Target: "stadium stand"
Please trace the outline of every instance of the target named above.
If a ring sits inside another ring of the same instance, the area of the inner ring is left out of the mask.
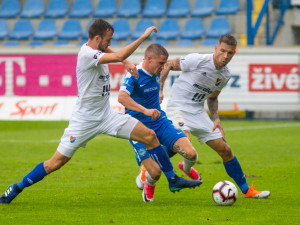
[[[25,4],[20,16],[23,18],[40,18],[43,14],[45,10],[43,0],[26,0]]]
[[[57,34],[57,29],[55,21],[52,19],[42,19],[38,25],[38,26],[34,35],[34,39],[45,40],[50,40],[54,39]]]
[[[49,5],[48,3],[48,8],[45,14],[45,17],[58,18],[62,18],[66,16],[68,12],[69,8],[66,0],[50,0]]]
[[[74,2],[72,6],[72,8],[69,14],[69,17],[74,18],[87,18],[91,15],[93,10],[91,1],[89,0],[74,0]]]
[[[202,38],[202,37],[205,33],[205,28],[203,23],[201,19],[197,18],[190,18],[190,19],[186,21],[186,23],[184,27],[184,29],[181,35],[181,38],[186,39],[198,39]]]
[[[30,46],[43,46],[44,44],[44,42],[39,40],[35,40],[30,42],[27,44]]]
[[[180,39],[182,40],[178,40],[175,45],[176,46],[187,46],[185,47],[189,46],[187,47],[192,47],[194,44],[192,40],[188,39]]]
[[[163,17],[165,15],[167,8],[166,9],[166,4],[164,0],[147,0],[144,10],[142,14],[143,17]]]
[[[30,20],[28,19],[20,19],[18,20],[17,20],[13,28],[13,30],[11,34],[9,36],[10,39],[24,40],[28,40],[33,34],[33,28]]]
[[[58,40],[54,42],[53,45],[56,46],[65,46],[69,45],[69,42],[65,40]]]
[[[196,0],[194,4],[193,8],[191,12],[191,16],[196,17],[204,17],[212,15],[212,14],[215,10],[215,6],[214,5],[213,0]]]
[[[190,5],[188,0],[171,0],[171,2],[169,8],[167,12],[167,16],[170,17],[186,17],[190,12]]]
[[[112,24],[114,28],[114,33],[113,38],[116,40],[125,40],[130,36],[131,32],[129,23],[127,19],[116,19]]]
[[[9,32],[9,28],[7,23],[6,20],[2,19],[0,19],[0,39],[2,40],[6,38],[7,37],[8,37]]]
[[[136,39],[140,37],[145,31],[145,29],[151,26],[154,26],[154,24],[152,20],[150,19],[142,19],[138,21],[136,25],[135,29],[132,35],[131,34],[131,38],[135,40]],[[152,39],[155,34],[154,32],[153,32],[148,39]]]
[[[117,14],[120,17],[137,17],[141,12],[141,7],[140,0],[122,0],[121,6]]]
[[[93,19],[89,21],[86,27],[84,34],[82,36],[83,40],[87,40],[88,38],[88,31],[90,24],[95,20]]]
[[[211,21],[209,28],[206,34],[206,37],[209,38],[217,38],[224,34],[229,33],[231,33],[231,28],[229,22],[226,17],[222,16],[218,16],[220,17],[214,17]]]
[[[177,20],[172,18],[168,18],[164,20],[163,20],[159,28],[159,30],[157,33],[157,39],[162,39],[173,40],[177,38],[179,36],[180,32],[180,28],[179,24]]]
[[[162,39],[160,40],[156,40],[153,42],[151,43],[159,44],[165,46],[169,46],[168,41]]]
[[[5,18],[14,18],[18,16],[20,12],[21,9],[20,4],[18,0],[3,0],[1,5],[0,12],[0,17]]]
[[[8,46],[12,47],[16,46],[20,46],[20,42],[19,41],[15,41],[14,39],[14,41],[10,40],[11,41],[7,41],[2,45],[4,46]]]
[[[96,9],[93,15],[95,16],[93,17],[98,17],[103,18],[112,17],[116,14],[117,10],[117,5],[115,0],[99,0],[98,4],[97,5]]]
[[[216,10],[216,14],[219,15],[223,15],[236,14],[240,9],[239,1],[237,0],[221,0],[218,9]]]
[[[64,23],[61,31],[59,35],[58,36],[59,39],[70,40],[77,40],[82,34],[82,30],[80,22],[78,19],[67,19]]]
[[[218,39],[208,38],[202,41],[201,45],[206,46],[214,46],[218,44]]]

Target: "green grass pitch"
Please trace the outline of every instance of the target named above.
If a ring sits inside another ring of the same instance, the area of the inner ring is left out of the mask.
[[[205,145],[200,145],[194,137],[192,142],[198,152],[199,158],[195,167],[202,175],[204,182],[199,188],[183,190],[174,194],[169,191],[166,179],[163,175],[157,185],[155,195],[155,201],[151,203],[144,203],[141,196],[142,192],[135,187],[135,180],[138,170],[133,151],[127,140],[119,139],[104,135],[100,135],[88,143],[86,149],[79,149],[69,163],[40,182],[26,189],[10,205],[0,205],[0,225],[15,224],[118,224],[122,225],[130,224],[134,225],[151,224],[183,224],[188,225],[195,224],[281,224],[300,224],[299,208],[300,202],[299,192],[300,182],[300,121],[240,121],[224,120],[223,125],[228,143],[239,160],[250,184],[255,183],[258,190],[271,190],[271,195],[269,199],[245,199],[240,192],[236,203],[230,207],[219,207],[213,201],[211,195],[212,188],[218,181],[227,179],[232,181],[226,174],[220,157]],[[7,186],[12,183],[18,182],[39,163],[50,158],[57,148],[61,136],[68,122],[0,121],[0,192],[3,193]],[[181,176],[186,177],[176,166],[182,157],[177,155],[171,159],[176,172]]]

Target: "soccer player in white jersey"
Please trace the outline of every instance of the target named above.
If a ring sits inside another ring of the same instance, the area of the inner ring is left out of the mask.
[[[152,160],[150,168],[158,168],[157,161],[161,169],[167,177],[169,182],[169,187],[172,192],[179,190],[183,188],[199,186],[195,181],[190,181],[176,176],[169,158],[161,146],[153,130],[146,127],[136,119],[128,115],[115,112],[110,106],[109,100],[110,92],[110,76],[107,63],[125,61],[127,68],[137,73],[135,66],[125,59],[133,53],[143,41],[147,39],[153,31],[157,31],[156,27],[149,27],[142,36],[129,45],[119,51],[115,52],[108,48],[112,39],[114,30],[111,24],[101,19],[96,19],[90,26],[88,31],[89,35],[88,42],[82,45],[78,55],[76,71],[78,91],[78,97],[68,128],[66,128],[56,152],[50,159],[39,164],[18,183],[10,185],[0,197],[0,203],[5,204],[9,203],[25,188],[40,181],[47,175],[57,170],[69,161],[78,148],[84,148],[89,140],[93,139],[97,134],[106,134],[122,138],[130,139],[144,143],[151,156],[158,160],[155,162]],[[158,176],[161,174],[157,174],[153,176]]]
[[[223,161],[223,164],[227,173],[237,184],[245,197],[250,198],[266,198],[270,195],[270,191],[257,191],[253,185],[249,187],[241,167],[236,157],[225,140],[225,135],[220,120],[218,112],[218,96],[223,88],[229,80],[231,75],[227,65],[235,54],[237,43],[236,39],[228,33],[221,36],[213,54],[201,54],[195,53],[169,60],[165,65],[164,69],[161,74],[160,102],[162,102],[163,96],[163,86],[166,78],[170,70],[178,71],[182,71],[181,75],[174,83],[171,90],[171,95],[167,105],[166,111],[168,118],[172,120],[175,126],[183,130],[188,137],[190,137],[190,133],[196,137],[201,144],[205,143],[219,154]],[[204,109],[204,103],[206,99],[213,123]]]

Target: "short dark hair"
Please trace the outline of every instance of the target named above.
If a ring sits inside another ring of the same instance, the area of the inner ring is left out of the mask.
[[[162,45],[158,44],[151,44],[150,47],[149,45],[145,51],[145,59],[148,54],[152,53],[156,56],[164,55],[165,56],[168,58],[169,54],[167,51]]]
[[[226,34],[222,35],[219,39],[219,44],[224,43],[228,45],[235,46],[237,46],[237,41],[234,36],[233,36],[229,34]]]
[[[102,19],[95,19],[93,23],[90,26],[88,30],[88,34],[90,39],[92,39],[97,35],[101,36],[99,37],[104,37],[104,36],[108,30],[112,30],[110,31],[114,32],[114,29],[112,25],[106,21]]]

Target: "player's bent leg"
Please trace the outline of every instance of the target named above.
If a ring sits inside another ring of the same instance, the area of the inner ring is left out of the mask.
[[[223,160],[225,162],[233,159],[234,156],[231,150],[231,149],[228,144],[227,145],[223,139],[224,138],[218,138],[218,139],[207,141],[206,144],[218,153]]]
[[[143,159],[142,164],[143,164],[140,169],[140,171],[137,177],[136,178],[136,185],[138,189],[142,190],[144,189],[144,185],[146,181],[151,184],[154,185],[156,181],[160,178],[161,172],[160,168],[159,167],[151,158],[148,158],[144,160]],[[146,176],[147,168],[148,170],[148,176]]]
[[[173,146],[174,151],[178,153],[183,156],[184,160],[183,162],[179,162],[178,166],[179,166],[180,169],[192,179],[195,180],[200,180],[202,181],[201,177],[197,170],[192,167],[196,163],[198,156],[196,151],[187,137],[182,137],[175,142]]]
[[[49,174],[59,169],[64,165],[70,160],[70,157],[63,155],[58,151],[56,151],[52,157],[48,160],[44,162],[44,167],[47,174]]]

